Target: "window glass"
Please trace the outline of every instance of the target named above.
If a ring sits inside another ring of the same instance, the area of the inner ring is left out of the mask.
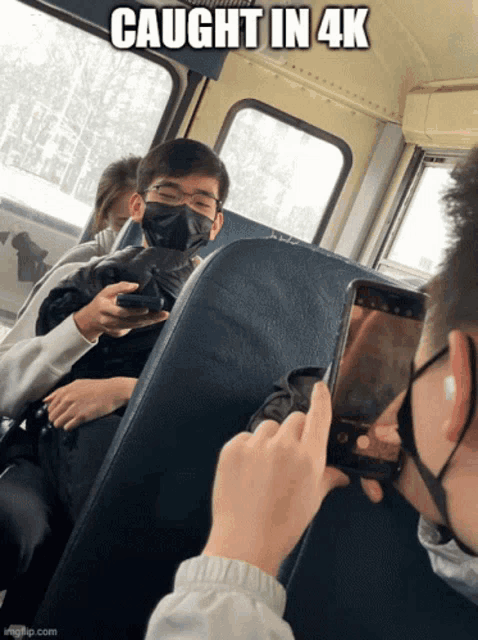
[[[406,267],[418,270],[430,275],[435,273],[443,257],[447,241],[447,227],[444,212],[444,206],[441,200],[444,193],[451,184],[450,173],[454,165],[443,166],[429,165],[425,167],[402,220],[397,233],[387,255],[388,260],[395,262]]]
[[[343,152],[335,145],[255,108],[242,108],[235,116],[228,130],[220,155],[227,167],[231,180],[231,190],[226,203],[227,209],[292,236],[308,242],[312,241],[344,166]]]
[[[78,227],[78,234],[90,215],[99,177],[108,164],[127,155],[143,155],[148,149],[172,91],[173,84],[171,74],[161,66],[131,53],[116,50],[106,41],[14,0],[3,0],[0,27],[0,196]]]
[[[100,175],[110,163],[131,155],[144,156],[150,145],[173,90],[173,77],[166,68],[129,52],[117,51],[107,41],[15,0],[2,0],[0,28],[0,325],[12,326],[17,312],[31,288],[77,240],[91,213]]]

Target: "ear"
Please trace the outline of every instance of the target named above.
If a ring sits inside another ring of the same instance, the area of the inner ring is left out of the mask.
[[[451,442],[457,442],[465,424],[469,409],[469,404],[471,401],[471,387],[470,362],[468,342],[466,334],[458,329],[449,333],[448,339],[450,351],[450,362],[452,373],[454,380],[454,397],[449,401],[453,403],[451,418],[444,424],[445,438]],[[442,392],[445,394],[445,387]]]
[[[224,219],[222,211],[217,212],[217,213],[211,229],[209,238],[211,241],[215,240],[215,239],[219,233],[223,225]]]
[[[144,215],[145,207],[145,201],[139,193],[135,192],[131,197],[129,201],[129,210],[131,218],[137,223],[141,223]]]

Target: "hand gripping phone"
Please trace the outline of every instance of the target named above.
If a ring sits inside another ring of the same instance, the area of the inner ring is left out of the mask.
[[[325,379],[331,392],[333,416],[327,451],[327,463],[341,469],[345,472],[382,480],[392,477],[400,464],[400,445],[381,442],[374,433],[374,424],[395,397],[408,387],[411,362],[416,351],[422,330],[426,296],[422,293],[365,280],[355,280],[349,286],[333,362],[327,371]]]
[[[116,304],[123,308],[147,308],[151,311],[159,312],[164,308],[165,302],[164,298],[160,296],[147,296],[139,294],[119,294],[116,299]]]

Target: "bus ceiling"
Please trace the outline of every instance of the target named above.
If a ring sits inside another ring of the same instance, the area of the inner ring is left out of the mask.
[[[331,39],[335,28],[333,20],[324,25],[323,33],[326,39],[318,43],[317,38],[325,13],[334,7],[323,0],[312,0],[306,6],[310,6],[310,45],[307,49],[296,46],[271,47],[269,21],[266,16],[259,23],[259,45],[254,49],[229,52],[234,55],[247,56],[263,64],[280,69],[281,73],[348,105],[382,120],[401,124],[409,92],[427,83],[440,81],[462,83],[463,79],[474,79],[478,85],[476,61],[476,33],[478,29],[478,16],[472,2],[453,3],[448,0],[370,0],[360,8],[367,11],[366,18],[362,17],[362,41],[357,37],[356,46],[349,49],[339,41],[335,46]],[[80,19],[84,24],[97,25],[106,35],[110,30],[110,20],[113,9],[119,7],[116,0],[93,1],[87,0],[21,0],[32,5],[47,10],[53,6]],[[154,52],[173,60],[202,75],[215,80],[219,77],[228,52],[228,48],[193,48],[189,46],[173,49],[162,46]],[[268,9],[280,7],[291,8],[289,3],[273,0],[186,0],[182,3],[168,0],[126,0],[120,7],[131,7],[137,16],[140,9],[155,8],[161,11],[168,7],[206,7],[213,11],[215,6],[253,9],[262,6],[266,13]],[[348,3],[337,11],[347,10]]]

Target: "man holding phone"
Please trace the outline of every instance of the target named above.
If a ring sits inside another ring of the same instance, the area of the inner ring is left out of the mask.
[[[134,294],[139,283],[125,280],[104,286],[88,303],[58,322],[58,308],[54,307],[46,317],[55,323],[40,335],[36,335],[37,318],[52,293],[63,287],[65,277],[85,269],[95,269],[99,262],[87,265],[64,265],[53,272],[32,300],[27,310],[0,344],[0,363],[3,375],[0,387],[0,416],[18,419],[31,402],[44,400],[47,404],[47,421],[50,427],[41,429],[39,413],[31,415],[32,431],[15,430],[10,446],[2,448],[0,487],[1,590],[8,589],[1,615],[9,603],[9,588],[37,561],[41,562],[39,590],[32,598],[38,597],[64,541],[81,510],[143,367],[169,313],[165,311],[152,311],[143,304],[138,308],[122,308],[116,301],[121,294]],[[224,163],[208,146],[193,140],[180,139],[167,142],[151,150],[139,164],[137,190],[130,199],[131,217],[143,227],[143,248],[129,248],[134,252],[145,253],[157,247],[182,258],[183,277],[177,277],[177,291],[198,263],[196,251],[219,233],[223,223],[222,205],[228,194],[229,178]],[[21,620],[8,620],[13,623],[26,622],[34,609],[25,590]],[[52,545],[52,534],[60,531],[62,540]]]
[[[174,592],[161,600],[150,620],[146,640],[189,637],[215,639],[224,637],[224,629],[234,637],[293,639],[292,629],[281,617],[285,607],[285,589],[274,579],[282,562],[298,541],[331,490],[349,484],[346,474],[326,465],[326,452],[332,415],[330,394],[324,382],[315,385],[308,414],[294,412],[281,424],[271,420],[264,421],[254,433],[240,433],[224,446],[220,456],[213,490],[213,525],[202,555],[182,563],[176,575]],[[474,241],[478,233],[478,148],[473,149],[465,165],[454,172],[455,185],[445,197],[455,234],[438,277],[431,282],[428,310],[407,389],[400,393],[381,414],[376,423],[387,439],[400,439],[405,460],[394,486],[421,515],[417,537],[428,552],[433,571],[474,604],[478,604],[478,426],[476,368],[476,345],[478,341],[478,256]],[[362,486],[372,502],[380,502],[384,493],[378,481],[362,479]],[[327,602],[317,602],[317,607],[327,609]]]

